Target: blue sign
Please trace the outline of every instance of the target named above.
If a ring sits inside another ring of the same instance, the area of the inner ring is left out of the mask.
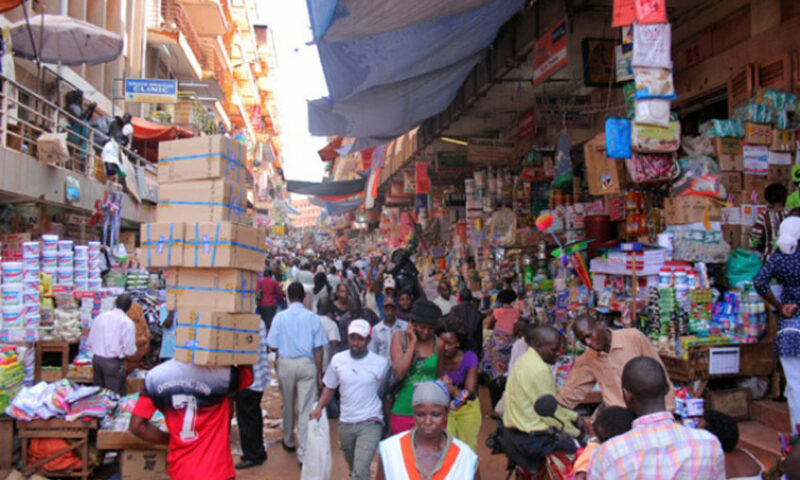
[[[125,79],[125,99],[127,102],[140,103],[177,103],[177,80],[171,79]]]

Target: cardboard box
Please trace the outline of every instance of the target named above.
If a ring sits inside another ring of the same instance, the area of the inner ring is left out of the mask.
[[[760,145],[770,145],[772,142],[772,129],[770,125],[766,124],[759,124],[751,122],[744,122],[745,134],[744,143]]]
[[[782,152],[794,152],[796,149],[796,137],[795,132],[773,129],[772,134],[770,148],[771,151]]]
[[[716,137],[713,140],[713,146],[717,155],[733,156],[742,154],[742,140],[738,138]]]
[[[167,452],[160,450],[123,450],[120,456],[120,476],[121,480],[157,480],[168,479],[167,470]]]
[[[664,202],[665,216],[665,220],[667,224],[684,224],[707,221],[712,222],[721,221],[722,216],[719,204],[705,197],[689,196],[680,196],[672,198],[666,198]]]
[[[758,175],[744,174],[743,177],[742,199],[741,204],[765,204],[764,191],[767,185],[767,177],[762,175]]]
[[[227,221],[237,223],[245,223],[246,217],[247,186],[224,180],[205,180],[159,185],[159,202],[157,208],[157,219],[158,223],[177,222],[214,222]]]
[[[587,179],[588,181],[590,194],[595,195],[609,195],[621,193],[622,189],[625,185],[625,175],[623,161],[618,159],[607,158],[605,154],[605,134],[598,134],[584,145],[584,153],[586,164]]]
[[[182,265],[188,267],[235,268],[258,272],[262,271],[265,254],[265,231],[228,222],[211,223],[207,222],[193,223],[186,226],[184,255]]]
[[[767,185],[774,183],[782,184],[787,187],[788,190],[791,185],[791,173],[792,165],[769,165],[768,175],[766,181]]]
[[[169,310],[221,311],[235,313],[256,311],[255,291],[257,276],[256,272],[226,268],[219,269],[169,268],[166,273],[167,306]],[[264,264],[262,259],[259,265]]]
[[[740,152],[740,154],[731,155],[727,154],[720,154],[717,158],[719,167],[721,171],[729,171],[744,172],[744,161],[743,156]]]
[[[172,183],[208,179],[228,179],[240,184],[250,184],[249,174],[245,166],[246,154],[246,147],[240,143],[224,135],[212,135],[210,136],[196,137],[159,143],[158,180],[159,184]]]
[[[42,133],[37,139],[37,152],[39,161],[51,164],[60,164],[67,160],[69,156],[69,152],[67,146],[67,133]]]
[[[763,205],[749,204],[742,204],[741,207],[741,226],[749,228],[754,225],[759,214],[767,208],[767,207]]]
[[[743,178],[741,172],[736,172],[724,171],[720,173],[720,178],[722,183],[725,187],[727,192],[732,193],[738,193],[742,191],[743,187]]]
[[[739,225],[723,225],[722,228],[723,237],[724,241],[728,243],[733,251],[734,250],[741,247],[741,239],[743,226]]]
[[[149,223],[140,225],[141,262],[147,267],[175,267],[183,265],[183,255],[185,235],[185,224],[181,222],[175,223]]]
[[[215,312],[196,312],[185,310],[178,313],[177,320],[175,356],[176,360],[199,365],[248,365],[254,363],[258,360],[260,316],[251,314],[235,314]]]

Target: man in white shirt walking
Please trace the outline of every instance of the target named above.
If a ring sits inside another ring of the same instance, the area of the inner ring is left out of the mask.
[[[457,304],[455,297],[452,296],[452,290],[450,284],[443,280],[438,283],[438,289],[439,296],[433,301],[441,310],[443,316],[447,316],[452,308]]]
[[[379,393],[389,370],[388,360],[368,350],[370,338],[370,325],[365,319],[352,320],[348,327],[348,338],[349,350],[334,355],[323,379],[324,389],[318,405],[310,414],[310,419],[319,419],[323,408],[331,401],[338,387],[340,395],[339,439],[341,447],[350,468],[350,480],[369,480],[370,465],[380,442],[383,429],[383,407]]]
[[[100,314],[93,321],[87,340],[87,346],[92,354],[93,378],[94,385],[103,387],[123,395],[126,378],[125,358],[133,355],[137,352],[136,341],[136,332],[134,323],[125,313],[131,308],[132,298],[126,294],[121,294],[115,301],[115,309]]]

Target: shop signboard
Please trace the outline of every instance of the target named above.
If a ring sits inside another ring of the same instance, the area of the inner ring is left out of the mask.
[[[428,171],[428,163],[423,161],[417,161],[415,164],[415,195],[430,194],[430,189],[431,183]]]
[[[516,142],[502,139],[482,138],[472,138],[468,140],[467,155],[467,159],[470,164],[478,164],[492,166],[513,164],[516,158]]]
[[[534,81],[534,85],[539,85],[561,68],[567,64],[567,17],[566,16],[536,41],[533,52],[533,64],[534,70],[533,75]]]
[[[414,194],[416,187],[416,178],[414,172],[408,171],[403,172],[404,183],[404,187],[403,192],[406,194]]]
[[[133,103],[177,103],[177,95],[178,91],[177,80],[171,79],[141,79],[127,78],[125,81],[125,101]]]

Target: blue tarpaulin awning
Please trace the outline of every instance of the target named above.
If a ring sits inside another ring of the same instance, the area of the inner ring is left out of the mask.
[[[527,0],[474,0],[452,1],[410,0],[307,0],[313,29],[329,91],[329,97],[309,102],[309,129],[313,135],[336,135],[357,137],[355,151],[363,144],[374,146],[379,139],[394,138],[406,132],[422,121],[442,111],[451,103],[463,81],[477,62],[481,51],[491,44],[499,28],[525,4]]]

